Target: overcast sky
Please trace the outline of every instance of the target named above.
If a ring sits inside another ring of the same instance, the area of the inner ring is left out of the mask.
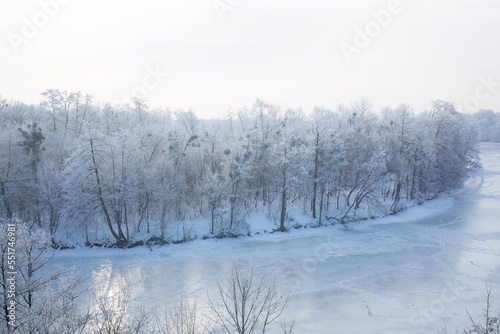
[[[370,99],[376,108],[409,102],[417,112],[427,108],[433,99],[441,98],[461,105],[465,99],[477,102],[479,107],[500,111],[500,85],[485,85],[482,81],[500,82],[500,0],[402,0],[390,18],[390,23],[379,29],[372,13],[394,7],[393,0],[374,1],[360,0],[92,0],[59,0],[57,9],[53,5],[57,0],[20,0],[0,3],[0,96],[37,104],[41,99],[40,93],[51,88],[89,93],[102,102],[114,102],[132,94],[146,93],[150,107],[191,108],[202,117],[222,116],[229,107],[235,109],[250,104],[259,97],[284,107],[301,107],[307,112],[315,105],[334,107],[339,103],[349,103],[362,97]],[[356,47],[358,30],[370,29],[369,46]],[[348,44],[358,49],[348,62],[340,46]],[[155,81],[150,72],[159,72]],[[41,5],[52,1],[51,7]]]

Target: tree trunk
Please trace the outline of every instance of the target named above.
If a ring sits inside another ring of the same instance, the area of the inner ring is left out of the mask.
[[[88,233],[88,227],[89,226],[85,225],[85,229],[86,245],[88,246],[90,245]]]
[[[336,206],[336,210],[339,210],[340,202],[340,197],[341,191],[339,188],[337,191]]]
[[[105,218],[106,222],[111,233],[115,239],[117,247],[123,247],[127,244],[127,239],[123,235],[123,231],[119,235],[115,232],[110,215],[103,197],[101,183],[99,175],[99,171],[97,167],[97,163],[95,159],[95,155],[92,138],[90,141],[92,161],[93,163],[93,170],[96,178],[97,188],[98,191],[97,196],[102,208]],[[118,230],[121,231],[121,228]]]
[[[231,195],[230,200],[230,222],[229,229],[232,230],[234,221],[234,214],[236,198],[236,194],[238,187],[238,182],[236,179],[233,183]]]
[[[285,227],[286,209],[286,162],[283,167],[283,175],[282,188],[281,209],[280,222],[280,226],[279,230],[283,232],[285,231]],[[285,149],[285,160],[286,158],[286,147]]]
[[[401,182],[398,180],[394,193],[394,201],[390,209],[393,213],[395,213],[400,199],[400,195],[402,186]]]
[[[5,205],[7,219],[11,219],[13,214],[12,213],[8,199],[6,195],[5,187],[4,182],[0,182],[0,192],[2,196],[4,207]]]
[[[126,237],[128,241],[129,238],[129,227],[128,222],[127,207],[128,206],[124,205],[124,219],[126,230]]]
[[[214,232],[214,210],[212,207],[211,212],[211,232],[209,233],[213,234]]]
[[[325,187],[323,186],[321,186],[320,198],[319,209],[319,217],[318,222],[321,227],[322,224],[322,216],[324,200]]]
[[[166,224],[165,219],[166,221],[167,203],[165,200],[162,207],[161,220],[160,224],[161,236],[162,240],[164,237],[164,233],[166,226],[165,226]]]
[[[316,218],[316,202],[317,188],[318,168],[319,143],[319,134],[317,134],[316,137],[315,161],[314,172],[313,178],[314,178],[313,188],[312,205],[312,214],[313,218]]]

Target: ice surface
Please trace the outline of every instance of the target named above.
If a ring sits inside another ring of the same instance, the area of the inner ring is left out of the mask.
[[[290,297],[285,318],[295,319],[300,333],[437,333],[443,321],[447,323],[448,332],[453,333],[467,324],[466,307],[472,315],[480,316],[483,306],[486,282],[494,284],[493,297],[495,309],[500,305],[500,144],[482,144],[481,154],[484,171],[466,182],[463,190],[455,192],[393,216],[351,224],[348,230],[335,226],[263,235],[245,238],[218,240],[198,240],[185,244],[156,247],[151,251],[144,247],[126,250],[112,249],[83,249],[60,251],[54,265],[74,266],[90,275],[93,286],[112,291],[128,286],[133,287],[135,302],[150,306],[166,304],[181,296],[199,298],[198,304],[204,309],[207,294],[213,294],[217,281],[224,279],[226,269],[234,262],[247,269],[254,265],[257,274],[276,275]]]

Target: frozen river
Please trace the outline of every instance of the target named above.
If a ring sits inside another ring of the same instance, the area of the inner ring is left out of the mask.
[[[481,156],[484,169],[475,178],[468,180],[463,189],[397,215],[352,225],[348,231],[337,226],[231,240],[202,240],[180,245],[170,245],[149,250],[145,248],[126,250],[73,250],[60,252],[55,259],[58,265],[76,265],[78,269],[90,274],[92,284],[111,291],[126,286],[132,287],[135,302],[150,305],[163,305],[181,296],[199,297],[202,309],[207,293],[213,293],[217,281],[224,279],[226,269],[234,262],[243,267],[254,267],[257,274],[276,275],[283,289],[289,292],[289,301],[285,314],[286,319],[295,319],[300,333],[437,333],[445,320],[450,334],[467,324],[466,306],[472,315],[480,314],[483,307],[486,283],[492,283],[495,311],[500,305],[500,144],[482,144]]]

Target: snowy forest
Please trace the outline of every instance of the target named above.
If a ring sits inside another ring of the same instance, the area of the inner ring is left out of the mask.
[[[500,142],[500,113],[497,113],[492,110],[488,110],[482,109],[473,115],[473,120],[477,126],[478,132],[478,137],[479,141],[484,142]]]
[[[134,98],[130,105],[117,106],[95,102],[91,96],[78,92],[48,90],[41,94],[41,102],[38,106],[0,100],[0,216],[7,219],[18,218],[49,233],[54,245],[96,244],[101,243],[123,247],[150,242],[162,243],[187,241],[191,239],[245,235],[250,234],[249,215],[258,211],[273,222],[274,231],[285,231],[294,226],[292,211],[308,215],[313,224],[345,224],[354,220],[391,214],[434,197],[441,192],[458,187],[469,174],[478,168],[478,124],[487,123],[489,127],[498,127],[498,114],[482,112],[472,116],[459,113],[453,104],[439,100],[433,102],[427,111],[415,112],[408,104],[376,110],[366,99],[332,109],[317,107],[311,111],[284,109],[258,98],[252,106],[227,111],[221,119],[201,119],[192,111],[149,108],[146,100]],[[201,221],[201,232],[185,228],[174,234],[168,226],[194,220]],[[483,131],[481,139],[498,140],[494,136]],[[496,126],[487,117],[497,118]]]

